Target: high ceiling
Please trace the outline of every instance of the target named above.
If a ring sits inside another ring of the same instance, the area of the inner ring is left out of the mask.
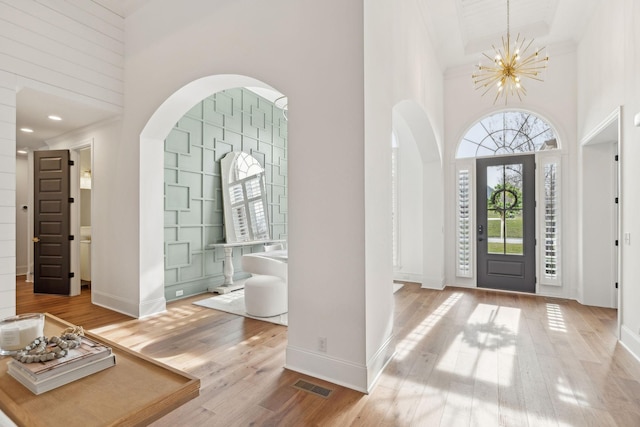
[[[506,34],[507,24],[507,0],[416,0],[420,4],[424,22],[434,42],[441,63],[444,69],[477,63],[482,52],[492,52],[491,46],[500,44],[502,36]],[[590,20],[596,5],[603,0],[510,0],[510,31],[513,37],[519,33],[527,39],[536,38],[533,47],[548,47],[552,56],[554,46],[575,44],[581,39],[586,23]]]
[[[423,21],[437,49],[437,54],[444,70],[476,63],[480,60],[482,52],[491,52],[491,46],[499,44],[502,36],[506,33],[507,0],[392,0],[397,1],[416,1],[420,5]],[[535,47],[549,47],[552,65],[554,48],[575,45],[582,36],[584,27],[591,17],[597,4],[604,0],[510,0],[510,29],[513,36],[520,33],[528,39],[535,38]],[[26,127],[35,129],[33,134],[26,134],[17,130],[17,147],[34,149],[44,146],[44,141],[103,120],[113,115],[113,113],[92,108],[62,98],[24,88],[17,95],[17,128]],[[106,8],[123,17],[134,13],[151,0],[95,0]],[[46,117],[51,114],[59,115],[64,120],[54,123]]]

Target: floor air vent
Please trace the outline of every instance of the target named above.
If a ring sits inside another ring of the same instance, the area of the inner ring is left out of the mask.
[[[301,379],[299,379],[293,386],[294,388],[308,392],[314,394],[323,398],[328,398],[333,390],[317,385]]]

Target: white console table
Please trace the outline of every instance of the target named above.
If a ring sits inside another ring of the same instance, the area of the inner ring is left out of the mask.
[[[245,287],[243,281],[239,283],[234,283],[233,278],[234,273],[233,258],[233,251],[234,247],[252,246],[263,244],[272,244],[285,243],[285,240],[261,240],[259,241],[238,242],[232,243],[227,243],[211,244],[206,247],[211,248],[216,248],[220,247],[224,248],[225,254],[224,264],[223,268],[224,280],[223,284],[210,290],[210,292],[214,292],[220,294],[225,294]]]

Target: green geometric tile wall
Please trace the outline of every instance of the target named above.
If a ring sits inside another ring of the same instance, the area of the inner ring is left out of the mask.
[[[265,172],[271,233],[273,239],[287,239],[287,124],[282,111],[267,100],[244,88],[238,88],[217,93],[200,102],[181,118],[165,140],[164,190],[165,204],[164,239],[165,283],[165,298],[169,300],[176,299],[176,290],[182,290],[185,296],[201,293],[213,286],[224,283],[223,270],[224,249],[207,247],[211,244],[224,242],[224,225],[220,170],[220,160],[230,151],[243,151],[254,156],[264,168]],[[240,268],[240,255],[258,250],[259,247],[239,247],[234,249],[235,278],[246,277]]]

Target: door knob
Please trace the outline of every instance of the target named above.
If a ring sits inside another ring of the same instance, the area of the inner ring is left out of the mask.
[[[33,237],[32,241],[35,243],[38,243],[40,241],[39,237]]]

